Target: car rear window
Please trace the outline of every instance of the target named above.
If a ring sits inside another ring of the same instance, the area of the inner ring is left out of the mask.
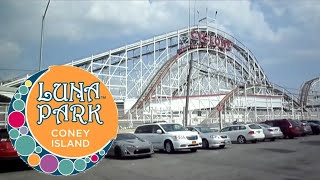
[[[288,120],[292,125],[293,126],[300,126],[300,123],[298,121],[292,120]]]
[[[9,137],[8,133],[6,129],[0,129],[0,139],[5,138],[9,138]]]
[[[257,125],[253,124],[252,124],[248,126],[252,129],[261,129],[261,127]]]

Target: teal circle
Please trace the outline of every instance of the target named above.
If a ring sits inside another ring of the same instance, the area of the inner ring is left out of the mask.
[[[9,135],[11,139],[17,139],[18,138],[20,134],[18,130],[14,129],[12,129],[9,131]]]
[[[62,159],[64,160],[60,161],[58,169],[61,174],[64,175],[68,175],[72,173],[74,169],[74,166],[72,161],[68,159]]]
[[[36,145],[34,139],[30,136],[22,136],[18,138],[15,143],[15,148],[20,155],[25,156],[30,155],[34,150]]]
[[[88,156],[86,159],[85,157],[85,162],[88,163],[90,162],[90,158]]]
[[[105,155],[105,151],[103,150],[102,150],[98,153],[102,156]]]
[[[21,94],[20,93],[16,93],[18,94],[15,94],[14,98],[15,96],[15,99],[20,99],[21,98]]]
[[[28,92],[28,88],[24,85],[23,85],[19,87],[19,91],[22,95],[26,95]]]
[[[25,105],[23,101],[21,100],[15,100],[13,103],[13,108],[17,111],[22,111],[24,109]]]
[[[74,166],[77,171],[84,171],[86,167],[86,163],[85,160],[81,159],[77,159],[74,163]]]
[[[39,146],[35,148],[35,152],[37,153],[41,153],[42,152],[42,148]]]

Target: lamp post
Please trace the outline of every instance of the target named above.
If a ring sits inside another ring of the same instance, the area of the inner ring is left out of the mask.
[[[42,51],[43,47],[42,49],[43,43],[43,34],[44,22],[48,8],[51,0],[49,0],[46,7],[44,14],[42,17],[41,32],[41,37],[40,48],[40,52],[39,67],[39,71],[41,70],[42,66]]]

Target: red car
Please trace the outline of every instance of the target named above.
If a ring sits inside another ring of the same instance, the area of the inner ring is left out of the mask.
[[[17,152],[12,145],[10,140],[9,135],[6,128],[4,127],[0,127],[0,160],[4,160],[17,159],[19,157],[17,153]]]
[[[287,136],[288,138],[293,139],[294,137],[298,137],[302,135],[303,131],[303,127],[301,126],[299,122],[291,119],[279,119],[275,120],[268,120],[264,122],[264,123],[274,127],[279,127],[283,133],[285,139]]]

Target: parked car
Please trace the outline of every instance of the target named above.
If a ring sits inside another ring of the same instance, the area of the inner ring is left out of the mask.
[[[113,156],[118,158],[125,157],[135,157],[144,156],[151,157],[154,152],[153,147],[151,143],[147,141],[142,139],[131,133],[118,133],[116,139],[113,143],[107,155],[109,156]]]
[[[209,128],[214,132],[219,132],[221,131],[217,128],[211,128],[213,127]]]
[[[19,159],[18,153],[17,152],[12,145],[10,140],[9,135],[6,128],[4,127],[0,127],[0,160],[8,160]]]
[[[273,127],[266,124],[256,124],[259,126],[263,129],[263,133],[265,134],[265,139],[270,139],[271,141],[275,141],[275,139],[280,138],[284,137],[283,136],[283,134],[279,127]]]
[[[320,133],[320,124],[317,124],[311,121],[310,122],[307,120],[302,120],[302,122],[307,123],[309,124],[312,130],[312,134],[317,135],[319,135]]]
[[[307,122],[303,122],[300,120],[298,121],[302,127],[302,136],[313,134],[312,131],[312,129],[309,123]]]
[[[174,123],[154,123],[152,124],[146,124],[138,126],[135,131],[134,134],[143,139],[147,140],[153,144],[154,149],[164,150],[168,153],[172,153],[176,150],[189,149],[193,152],[196,152],[199,147],[202,147],[202,140],[200,136],[196,132],[192,132],[188,130],[180,124]]]
[[[188,130],[198,133],[202,139],[202,147],[207,149],[211,147],[219,148],[223,148],[227,145],[231,144],[231,141],[228,135],[223,134],[219,132],[215,132],[215,131],[207,127],[195,126],[197,127],[187,127]]]
[[[241,144],[243,144],[249,141],[253,143],[255,143],[260,140],[262,140],[266,137],[265,136],[261,127],[255,124],[244,124],[240,125],[234,125],[228,126],[222,129],[221,130],[220,132],[225,134],[229,136],[231,140],[232,141],[236,141]]]
[[[310,124],[310,122],[320,125],[320,121],[318,120],[307,120]]]
[[[295,137],[301,136],[302,134],[302,128],[298,121],[295,121],[291,119],[279,119],[275,120],[268,120],[262,123],[269,125],[273,127],[279,127],[281,130],[284,136],[284,138],[288,137],[288,138],[292,139]]]

